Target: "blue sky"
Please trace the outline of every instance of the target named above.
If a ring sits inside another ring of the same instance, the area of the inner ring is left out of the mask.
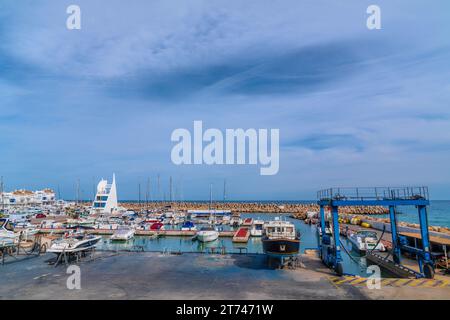
[[[446,1],[380,1],[176,1],[123,1],[115,0],[27,1],[3,0],[0,4],[0,173],[4,177],[7,189],[22,188],[60,187],[63,198],[75,198],[75,182],[79,179],[84,198],[92,197],[92,182],[116,172],[120,199],[137,198],[138,182],[144,190],[147,178],[151,178],[153,199],[156,195],[156,176],[161,175],[162,193],[167,191],[169,176],[173,176],[176,198],[205,199],[209,197],[209,184],[213,182],[215,198],[221,199],[223,179],[227,179],[228,197],[234,199],[312,199],[318,189],[335,186],[429,185],[434,199],[450,199],[450,4]],[[207,128],[280,128],[280,171],[275,176],[260,176],[258,166],[175,166],[170,159],[172,131],[177,128],[192,128],[194,120],[201,120]],[[67,6],[76,3],[82,9],[82,30],[70,31],[65,28]],[[369,31],[366,27],[366,7],[375,3],[381,7],[382,30]]]

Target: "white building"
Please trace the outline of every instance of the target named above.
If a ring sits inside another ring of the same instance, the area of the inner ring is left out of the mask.
[[[35,206],[44,205],[50,205],[55,203],[56,199],[55,192],[49,188],[41,190],[33,191],[21,189],[10,192],[4,192],[0,194],[0,204],[7,206],[24,206],[37,205]]]
[[[92,206],[91,213],[108,214],[112,213],[118,209],[117,193],[116,189],[115,174],[113,174],[112,184],[108,184],[108,181],[103,179],[98,183],[96,195]]]

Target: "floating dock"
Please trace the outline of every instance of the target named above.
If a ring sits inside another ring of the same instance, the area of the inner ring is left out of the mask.
[[[232,240],[233,242],[244,243],[248,242],[250,236],[250,232],[249,228],[245,227],[240,227],[236,232],[234,235]]]

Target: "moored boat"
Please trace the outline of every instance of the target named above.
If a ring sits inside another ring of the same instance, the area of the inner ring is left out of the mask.
[[[187,221],[185,222],[184,222],[181,228],[182,231],[192,231],[197,230],[196,226],[195,225],[192,221]]]
[[[219,232],[214,228],[210,227],[202,227],[196,234],[197,240],[201,242],[211,242],[217,240],[219,236]]]
[[[264,221],[262,220],[254,220],[252,226],[250,230],[251,236],[255,237],[259,237],[263,236],[264,230]]]
[[[288,221],[284,221],[277,219],[266,224],[265,223],[264,230],[265,234],[262,239],[263,249],[264,253],[271,257],[281,258],[294,256],[299,253],[300,245],[300,240],[298,235],[296,232],[294,224]]]
[[[135,231],[134,229],[128,226],[122,226],[118,228],[111,237],[111,240],[114,241],[126,241],[131,239],[134,237]]]
[[[349,235],[348,239],[352,244],[353,249],[360,253],[368,251],[384,251],[386,250],[383,244],[379,241],[377,233],[373,231],[367,230],[360,230],[355,233]]]

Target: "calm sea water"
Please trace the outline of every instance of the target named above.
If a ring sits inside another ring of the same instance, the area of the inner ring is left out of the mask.
[[[450,200],[432,200],[427,212],[428,214],[428,221],[430,226],[437,226],[450,227]],[[417,209],[413,206],[406,206],[402,207],[398,207],[397,210],[400,214],[398,214],[398,220],[411,223],[419,223]],[[377,215],[377,217],[388,217],[388,215]]]

